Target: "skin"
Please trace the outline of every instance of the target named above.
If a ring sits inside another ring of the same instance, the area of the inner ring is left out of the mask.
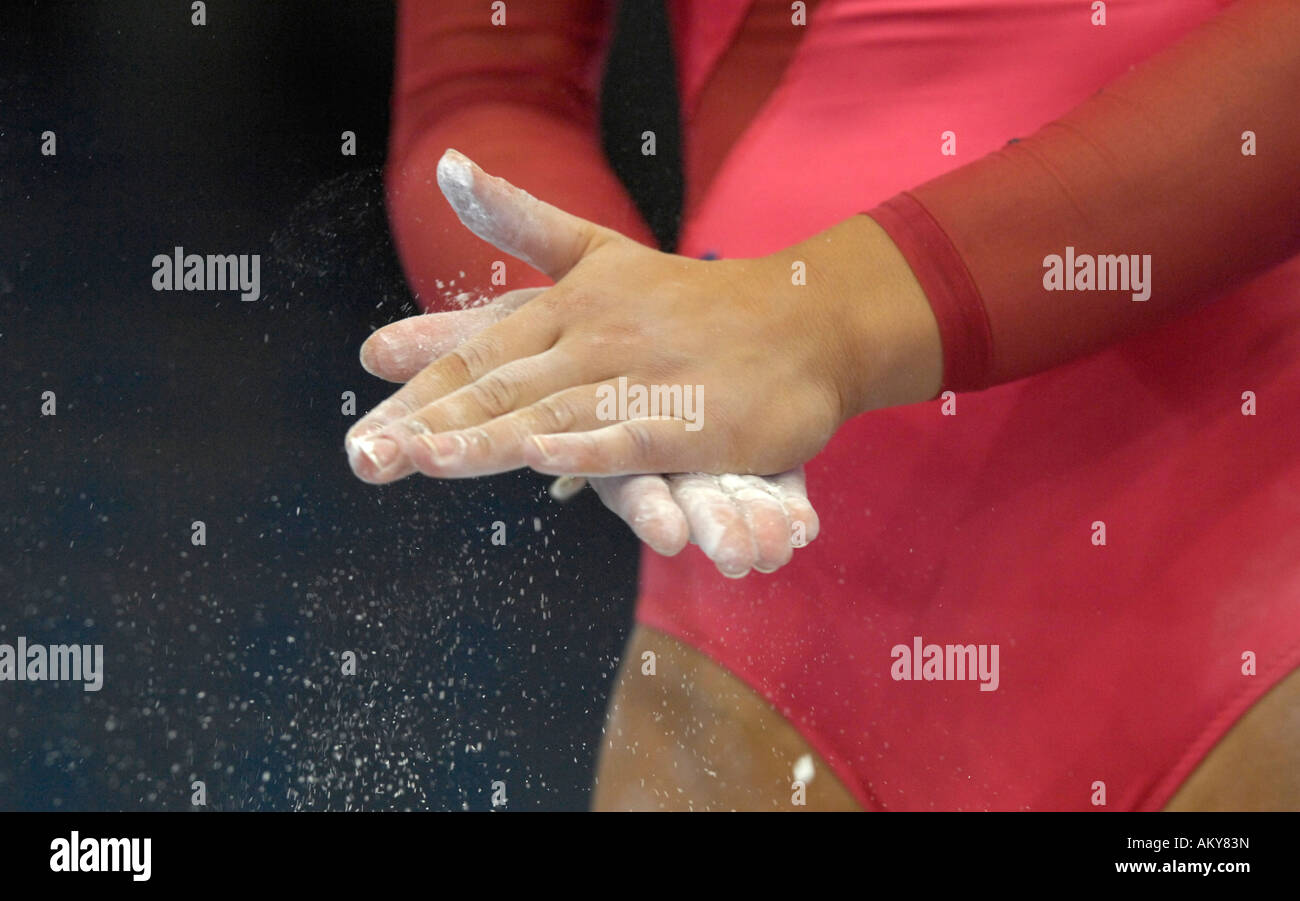
[[[664,472],[778,473],[793,469],[817,453],[846,419],[871,409],[929,399],[937,393],[943,370],[937,322],[915,278],[889,237],[868,216],[855,216],[782,252],[759,258],[705,262],[659,252],[541,202],[448,150],[438,181],[465,224],[486,240],[547,273],[557,284],[437,359],[353,427],[345,441],[354,473],[372,483],[388,483],[416,471],[439,478],[478,476],[526,466],[553,475],[612,476]],[[598,417],[600,389],[614,390],[620,377],[630,383],[704,386],[704,427],[694,432],[673,419],[635,419],[608,425]],[[792,275],[806,272],[806,285]]]
[[[1294,671],[1280,682],[1242,717],[1191,774],[1165,808],[1172,811],[1263,811],[1300,810],[1300,671]]]
[[[588,481],[606,506],[628,524],[640,539],[659,553],[672,557],[689,542],[702,544],[698,536],[715,536],[701,545],[723,574],[737,579],[752,570],[771,573],[791,560],[795,550],[815,540],[820,530],[819,519],[807,497],[802,466],[788,472],[768,477],[745,476],[720,479],[702,474],[641,475],[594,478]],[[541,288],[508,292],[487,305],[450,313],[411,317],[380,329],[363,345],[362,364],[371,374],[393,382],[405,383],[438,358],[539,295]],[[573,493],[576,479],[560,478]]]
[[[593,792],[592,808],[599,811],[860,810],[859,805],[827,765],[794,728],[747,685],[696,650],[660,632],[640,625],[634,630],[614,686]],[[814,777],[806,783],[805,806],[793,803],[794,764],[807,754],[813,762]],[[656,676],[642,675],[643,653],[655,654]]]
[[[937,323],[902,256],[872,219],[860,215],[783,252],[759,259],[704,262],[659,252],[536,200],[449,150],[439,182],[466,224],[504,250],[537,266],[558,282],[553,289],[510,292],[489,307],[420,317],[379,330],[361,349],[368,370],[406,385],[351,428],[345,443],[354,472],[367,482],[386,483],[417,472],[436,477],[471,477],[528,465],[541,472],[605,477],[593,483],[603,500],[655,550],[670,556],[694,540],[728,577],[776,570],[818,533],[817,518],[803,491],[801,463],[819,450],[844,420],[864,409],[927,398],[937,391],[942,368]],[[678,421],[636,420],[609,426],[597,419],[597,389],[624,377],[631,383],[704,386],[705,428],[690,432]],[[690,472],[779,473],[710,487]],[[777,356],[754,353],[758,347],[783,347]],[[796,266],[807,271],[806,285],[791,278]],[[613,280],[638,287],[608,291]],[[775,410],[763,398],[781,398]]]

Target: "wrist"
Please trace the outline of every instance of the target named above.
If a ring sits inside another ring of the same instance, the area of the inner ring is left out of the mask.
[[[839,399],[841,423],[865,411],[931,400],[940,392],[943,376],[943,354],[938,322],[922,287],[904,257],[889,236],[869,215],[856,215],[779,254],[788,273],[795,260],[806,263],[808,297],[824,315],[818,316],[826,331],[827,379]]]

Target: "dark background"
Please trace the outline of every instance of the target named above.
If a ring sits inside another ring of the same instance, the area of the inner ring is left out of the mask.
[[[544,478],[525,471],[482,481],[441,483],[419,478],[378,489],[353,480],[342,452],[342,392],[355,391],[362,412],[388,391],[359,368],[356,349],[373,328],[415,312],[387,237],[381,179],[391,79],[393,13],[390,2],[209,2],[207,26],[191,27],[188,2],[4,3],[0,35],[0,642],[104,644],[105,687],[90,694],[78,683],[0,683],[0,809],[189,809],[192,781],[206,782],[209,809],[490,808],[491,780],[506,781],[509,810],[585,808],[610,683],[630,622],[637,548],[631,534],[587,492],[563,507],[547,498]],[[657,3],[630,3],[621,8],[603,118],[610,157],[670,247],[681,198],[667,32]],[[197,253],[261,253],[262,299],[242,304],[233,293],[153,292],[151,258],[178,245]],[[639,133],[659,129],[660,158],[639,157]],[[41,131],[57,133],[58,156],[39,155]],[[339,154],[341,131],[357,132],[357,156]],[[340,654],[357,652],[358,675],[340,675]],[[41,393],[56,392],[57,416],[41,416]],[[191,546],[193,520],[207,524],[207,546]],[[489,543],[494,520],[507,523],[507,545]]]

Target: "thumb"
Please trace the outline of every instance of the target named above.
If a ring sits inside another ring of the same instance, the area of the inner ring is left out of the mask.
[[[597,246],[618,234],[537,199],[503,179],[491,176],[458,151],[449,148],[437,164],[437,178],[439,187],[463,224],[479,237],[505,252],[530,264],[558,282],[581,259]]]

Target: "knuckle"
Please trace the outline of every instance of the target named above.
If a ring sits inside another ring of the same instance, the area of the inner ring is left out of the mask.
[[[549,301],[547,305],[549,311],[558,314],[563,314],[568,318],[576,317],[580,318],[595,311],[599,303],[599,296],[586,287],[568,286],[564,291],[553,291],[545,298]]]
[[[597,227],[590,227],[583,230],[580,241],[581,253],[582,258],[588,258],[602,247],[612,243],[610,235],[604,229]]]
[[[636,360],[639,368],[663,368],[663,362],[657,349],[649,339],[646,328],[638,323],[613,320],[609,321],[602,320],[598,328],[585,328],[571,338],[577,343],[580,357],[615,363],[626,366],[629,361]]]
[[[469,379],[477,379],[492,368],[491,363],[496,342],[490,337],[481,334],[462,343],[450,351],[449,358],[462,369],[462,375]]]
[[[494,443],[491,435],[484,428],[477,427],[464,431],[463,436],[468,444],[476,451],[485,453],[490,451],[494,448]]]
[[[519,395],[519,386],[515,381],[495,372],[491,372],[476,381],[467,388],[470,399],[490,417],[495,417],[512,410]]]
[[[629,449],[634,460],[649,461],[655,449],[655,442],[652,433],[645,422],[637,421],[631,421],[624,424],[623,428]]]
[[[574,412],[569,402],[558,396],[549,396],[538,401],[534,406],[533,420],[543,430],[547,432],[556,432],[567,431],[573,423],[575,418]]]
[[[348,430],[347,436],[354,439],[382,430],[388,426],[409,416],[417,410],[414,404],[401,395],[395,395],[381,402]]]
[[[429,412],[422,411],[400,420],[399,426],[406,433],[414,437],[419,437],[430,434],[437,430]]]
[[[416,412],[418,408],[415,403],[405,395],[399,393],[382,402],[371,415],[379,417],[389,422],[406,417]]]
[[[577,293],[557,286],[542,294],[530,302],[530,306],[535,305],[540,308],[540,312],[548,318],[555,318],[570,310],[573,305],[571,295]]]

